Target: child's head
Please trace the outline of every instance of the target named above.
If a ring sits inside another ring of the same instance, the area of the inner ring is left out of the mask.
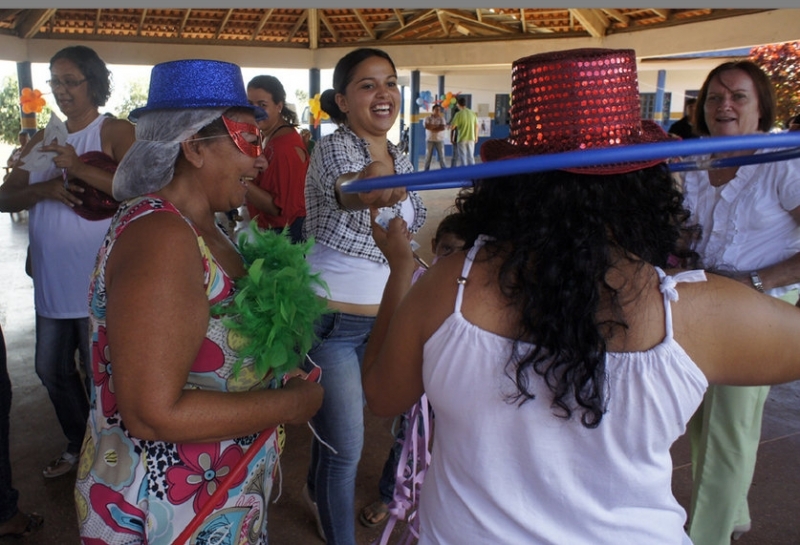
[[[476,235],[472,226],[468,223],[463,215],[459,213],[453,213],[444,217],[437,228],[435,235],[431,241],[431,250],[436,258],[441,258],[461,250],[468,249],[473,245]]]

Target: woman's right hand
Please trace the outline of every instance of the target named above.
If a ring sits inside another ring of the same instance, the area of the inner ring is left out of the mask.
[[[296,404],[295,402],[296,409],[290,417],[286,419],[285,423],[290,424],[304,424],[310,420],[317,412],[322,404],[324,393],[323,387],[319,384],[313,381],[306,380],[305,376],[297,375],[287,380],[283,388],[284,391],[290,392],[295,396]]]

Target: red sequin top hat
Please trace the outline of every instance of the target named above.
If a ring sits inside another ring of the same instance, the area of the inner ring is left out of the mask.
[[[514,61],[512,68],[512,95],[510,113],[510,131],[509,138],[488,140],[480,146],[480,156],[484,162],[523,156],[615,147],[619,146],[666,141],[671,139],[657,123],[641,119],[635,54],[634,50],[621,50],[586,48],[536,54]],[[664,159],[563,169],[567,171],[588,174],[614,174],[634,171],[661,163]]]

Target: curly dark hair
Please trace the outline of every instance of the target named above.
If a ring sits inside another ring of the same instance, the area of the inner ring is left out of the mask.
[[[94,50],[86,46],[78,45],[63,48],[54,54],[50,60],[50,69],[58,59],[66,59],[75,64],[87,81],[90,99],[96,107],[104,106],[110,97],[112,89],[112,76],[105,63]]]
[[[665,267],[669,256],[677,252],[678,242],[689,213],[683,206],[683,197],[664,163],[638,171],[613,175],[589,175],[555,171],[481,180],[460,192],[455,207],[491,239],[484,244],[489,256],[502,258],[497,279],[502,292],[522,318],[506,370],[519,390],[509,401],[522,404],[535,398],[530,388],[531,369],[543,378],[553,395],[552,405],[555,414],[570,419],[576,410],[581,411],[581,423],[588,428],[599,426],[607,405],[605,366],[606,342],[612,332],[626,328],[618,292],[606,283],[605,278],[620,251],[633,262]],[[601,301],[610,302],[612,319],[600,323],[597,318]]]

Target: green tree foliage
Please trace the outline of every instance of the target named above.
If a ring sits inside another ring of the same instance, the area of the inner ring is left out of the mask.
[[[147,101],[149,85],[149,80],[139,79],[129,81],[126,89],[125,98],[114,113],[117,118],[123,119],[127,119],[130,112],[135,109],[146,105]]]
[[[749,59],[759,65],[767,74],[772,82],[775,90],[777,101],[776,121],[779,126],[783,127],[787,119],[796,114],[800,113],[800,41],[782,43],[759,46],[751,49]]]
[[[0,141],[7,144],[18,145],[18,137],[21,127],[20,116],[21,112],[19,100],[20,93],[18,83],[16,78],[8,75],[3,81],[0,91]],[[37,115],[37,128],[43,128],[49,121],[52,109],[46,104],[42,112]]]

